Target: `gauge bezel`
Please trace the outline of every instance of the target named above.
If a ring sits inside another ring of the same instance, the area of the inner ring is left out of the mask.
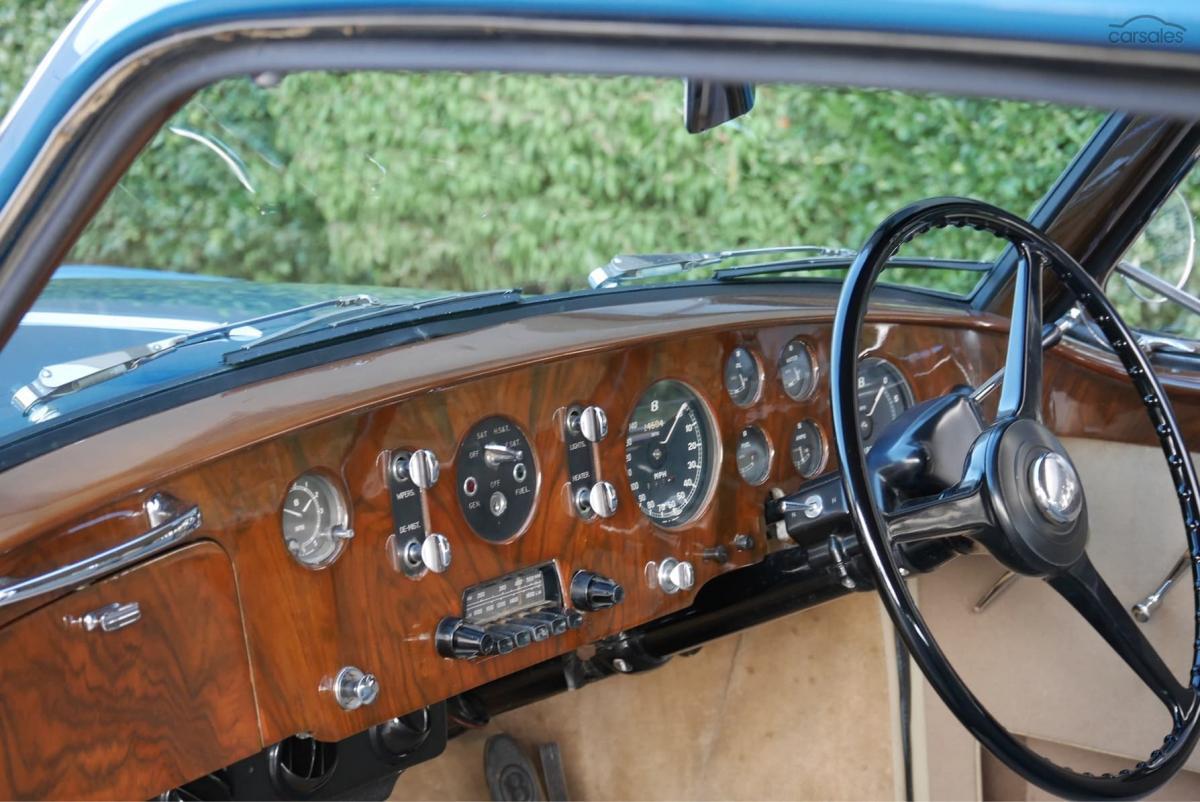
[[[665,381],[671,381],[682,385],[698,402],[708,430],[712,452],[712,467],[708,474],[702,499],[689,516],[667,523],[653,517],[647,513],[638,502],[629,485],[629,477],[627,468],[623,472],[625,476],[624,489],[629,495],[634,507],[644,519],[654,526],[666,531],[677,531],[692,525],[707,513],[715,495],[724,456],[723,444],[715,415],[708,399],[687,380],[671,375],[666,375],[655,379],[644,386],[637,395],[625,416],[621,438],[623,442],[629,437],[629,423],[641,400],[652,386]],[[622,460],[627,452],[628,445],[623,447]]]
[[[815,349],[805,336],[798,335],[789,339],[780,350],[776,362],[775,368],[778,375],[779,383],[785,397],[796,402],[811,401],[820,385],[821,375],[820,363]],[[798,343],[804,348],[808,355],[811,367],[811,383],[804,393],[799,396],[791,395],[783,378],[784,359],[787,349],[794,343]]]
[[[330,472],[324,469],[312,469],[304,472],[297,476],[287,485],[278,507],[278,518],[280,525],[280,535],[286,553],[298,565],[309,570],[318,571],[327,568],[339,559],[348,544],[348,539],[334,537],[335,549],[328,555],[318,562],[308,562],[301,559],[287,547],[289,540],[284,530],[284,511],[288,497],[296,486],[303,481],[311,481],[323,486],[332,501],[330,513],[330,532],[339,526],[352,531],[350,523],[350,507],[347,495],[341,481]]]
[[[735,469],[740,479],[748,485],[754,487],[762,486],[770,479],[772,469],[775,464],[776,451],[770,436],[764,428],[756,423],[748,423],[738,428],[735,436],[734,455]],[[744,434],[750,430],[756,430],[766,445],[767,453],[767,464],[761,478],[757,481],[752,481],[743,474],[740,467],[737,463],[737,452]]]
[[[804,418],[793,423],[788,441],[789,460],[797,475],[806,480],[811,479],[821,474],[827,466],[829,458],[829,450],[826,436],[820,424],[813,418]],[[796,463],[794,455],[794,437],[798,428],[805,423],[810,423],[817,433],[820,457],[816,467],[809,473],[804,472]]]
[[[747,409],[754,406],[762,399],[766,382],[765,370],[762,359],[749,347],[745,345],[735,345],[727,354],[722,364],[721,381],[726,395],[735,406],[742,409]],[[733,396],[727,384],[727,373],[729,362],[738,350],[744,351],[750,358],[754,366],[757,379],[757,384],[753,395],[746,402],[739,402]]]
[[[475,420],[467,427],[455,446],[453,470],[454,474],[453,487],[458,513],[469,531],[483,542],[494,545],[506,545],[516,542],[528,531],[537,513],[543,478],[535,442],[515,417],[505,413],[491,413]],[[528,445],[532,473],[533,489],[531,493],[530,510],[513,534],[503,539],[493,539],[478,531],[468,518],[462,504],[462,496],[465,492],[464,479],[460,476],[461,464],[460,455],[468,437],[484,422],[498,417],[508,422]]]

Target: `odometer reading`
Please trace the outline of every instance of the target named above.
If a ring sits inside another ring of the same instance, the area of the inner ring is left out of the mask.
[[[663,526],[682,524],[697,514],[706,500],[713,475],[712,464],[714,459],[712,428],[706,409],[695,392],[677,380],[662,380],[649,387],[639,400],[627,425],[626,448],[626,471],[630,489],[642,513]]]

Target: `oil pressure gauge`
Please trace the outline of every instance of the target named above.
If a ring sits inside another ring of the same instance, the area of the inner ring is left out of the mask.
[[[281,516],[281,527],[284,544],[290,555],[302,566],[314,570],[329,566],[340,556],[345,544],[355,534],[349,526],[348,509],[341,492],[333,482],[322,474],[311,472],[302,475],[290,485],[285,496]]]

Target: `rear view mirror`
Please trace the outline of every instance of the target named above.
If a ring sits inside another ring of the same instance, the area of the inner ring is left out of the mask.
[[[695,134],[708,130],[747,113],[752,109],[755,99],[755,90],[753,84],[724,83],[701,79],[685,79],[685,124],[687,132]]]

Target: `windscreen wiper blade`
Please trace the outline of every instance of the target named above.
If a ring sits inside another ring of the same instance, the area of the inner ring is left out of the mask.
[[[46,366],[40,369],[36,378],[16,391],[12,397],[12,402],[24,416],[30,416],[56,398],[71,394],[126,373],[150,361],[189,345],[221,339],[262,338],[257,326],[290,316],[330,308],[336,309],[338,314],[349,307],[379,305],[379,301],[368,295],[355,295],[329,299],[236,322],[219,325],[197,332],[165,338],[123,349]]]
[[[614,287],[633,279],[667,275],[719,264],[734,259],[761,255],[795,253],[811,253],[818,257],[853,258],[857,252],[846,248],[808,245],[791,245],[729,250],[714,252],[685,252],[654,254],[615,255],[606,265],[593,269],[588,276],[588,282],[593,289]]]
[[[286,353],[321,346],[385,329],[400,327],[442,317],[467,314],[518,304],[522,301],[522,290],[514,288],[439,296],[423,301],[377,305],[372,309],[364,310],[355,314],[331,316],[331,320],[316,318],[260,338],[224,355],[225,364],[236,365],[259,361]]]

